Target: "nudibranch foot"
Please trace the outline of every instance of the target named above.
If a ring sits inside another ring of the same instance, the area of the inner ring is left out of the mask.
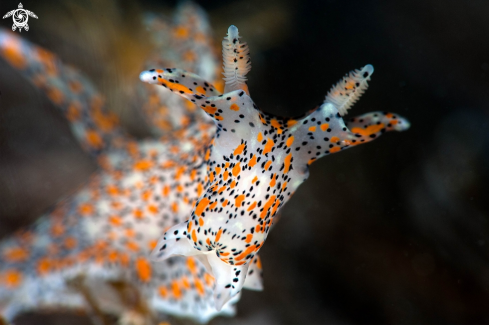
[[[254,290],[262,290],[261,278],[259,274],[259,260],[257,257],[255,263],[251,263],[240,265],[231,265],[222,261],[215,251],[208,248],[205,252],[195,248],[187,238],[187,221],[169,229],[164,235],[163,239],[159,241],[151,255],[154,261],[163,261],[174,256],[195,256],[206,268],[208,272],[212,274],[215,279],[214,294],[215,306],[218,311],[245,287]],[[249,281],[247,278],[250,265],[253,265],[253,272],[251,272]],[[195,237],[195,231],[191,234]]]

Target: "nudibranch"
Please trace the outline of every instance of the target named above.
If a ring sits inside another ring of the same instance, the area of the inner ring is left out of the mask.
[[[387,131],[404,131],[410,126],[407,120],[393,113],[374,112],[344,121],[342,117],[365,90],[374,68],[369,65],[346,76],[329,92],[323,104],[301,118],[280,118],[260,111],[250,97],[245,78],[251,67],[248,46],[240,41],[237,27],[231,26],[223,42],[224,90],[222,95],[214,78],[216,69],[207,21],[202,11],[189,2],[178,10],[174,25],[151,15],[145,19],[149,33],[153,37],[158,52],[148,64],[163,63],[188,69],[167,68],[142,72],[139,79],[159,87],[137,82],[142,110],[156,136],[141,140],[130,136],[120,124],[116,116],[107,110],[103,98],[88,79],[75,69],[63,65],[55,55],[5,30],[0,30],[0,56],[49,97],[69,121],[74,135],[99,165],[98,171],[74,194],[61,200],[35,224],[0,242],[0,315],[10,322],[22,311],[58,307],[69,307],[93,312],[116,313],[126,320],[133,311],[151,319],[159,313],[188,317],[203,323],[217,315],[233,315],[242,288],[262,290],[261,262],[257,254],[263,245],[279,210],[308,176],[308,166],[319,158],[374,139]],[[129,284],[139,291],[141,306],[127,306],[115,283]],[[110,291],[121,303],[108,305],[105,296]]]
[[[142,72],[139,78],[144,82],[160,85],[200,107],[214,122],[217,129],[205,152],[203,163],[206,167],[202,193],[198,197],[187,220],[167,230],[152,253],[153,260],[163,261],[170,257],[180,255],[197,257],[216,278],[214,293],[217,310],[221,309],[223,305],[239,293],[245,283],[250,263],[262,247],[274,222],[275,215],[308,176],[308,167],[319,158],[373,140],[387,131],[404,131],[410,126],[407,120],[393,113],[375,112],[349,119],[346,124],[342,117],[366,90],[374,67],[368,65],[347,75],[331,89],[322,105],[302,117],[294,118],[282,118],[269,115],[258,109],[251,98],[246,82],[246,75],[251,68],[248,44],[241,42],[236,26],[230,26],[222,44],[225,87],[223,94],[219,93],[212,84],[195,74],[175,68],[154,69]]]

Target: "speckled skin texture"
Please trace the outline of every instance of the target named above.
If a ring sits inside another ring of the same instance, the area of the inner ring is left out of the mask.
[[[261,290],[261,264],[257,254],[264,243],[277,213],[308,175],[308,166],[318,158],[374,139],[386,131],[402,131],[410,126],[406,120],[392,113],[369,113],[344,122],[335,101],[328,100],[305,116],[285,119],[262,113],[253,102],[245,83],[222,95],[212,84],[212,75],[205,78],[175,67],[141,73],[141,80],[162,85],[192,103],[172,102],[176,96],[166,89],[158,93],[153,86],[141,87],[141,96],[146,99],[145,114],[162,136],[157,139],[135,141],[120,127],[117,117],[105,110],[103,98],[80,73],[61,64],[54,55],[2,30],[0,34],[0,54],[35,85],[44,91],[70,121],[74,134],[83,146],[99,163],[100,170],[76,193],[64,199],[36,224],[1,243],[0,299],[5,317],[12,320],[22,310],[62,306],[81,309],[87,308],[83,296],[70,288],[70,280],[82,275],[86,279],[122,280],[136,283],[151,310],[190,317],[203,322],[218,314],[233,314],[236,301],[242,288]],[[197,8],[182,9],[181,17],[193,17],[180,23],[172,37],[176,39],[184,38],[201,60],[185,69],[211,71],[208,66],[213,63],[209,48],[201,44],[203,36],[196,32],[203,20]],[[346,93],[356,88],[350,77],[344,79]],[[150,261],[148,256],[151,249],[157,262]],[[340,93],[338,102],[345,102]],[[177,52],[184,52],[176,44]]]

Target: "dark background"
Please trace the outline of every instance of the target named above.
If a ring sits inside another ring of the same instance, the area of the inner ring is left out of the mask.
[[[208,11],[217,40],[224,36],[229,25],[235,24],[250,46],[253,66],[248,83],[253,99],[263,111],[290,116],[305,112],[323,100],[330,87],[349,71],[371,63],[376,68],[369,89],[347,116],[353,116],[376,110],[396,112],[408,118],[412,125],[408,132],[386,134],[375,142],[322,159],[312,166],[310,179],[301,187],[282,211],[282,216],[261,252],[264,269],[265,292],[244,291],[235,319],[217,318],[211,324],[222,324],[441,323],[476,324],[489,323],[489,184],[489,0],[335,1],[265,0],[236,1],[196,1]],[[68,125],[44,96],[27,83],[12,69],[0,60],[0,235],[6,236],[19,227],[30,223],[61,196],[71,192],[89,176],[96,166],[81,150],[69,131]],[[105,67],[115,55],[108,50],[101,50],[100,39],[121,37],[138,10],[160,10],[162,5],[172,8],[177,2],[144,1],[137,4],[123,1],[109,7],[105,1],[97,10],[80,11],[87,3],[75,5],[58,1],[26,1],[23,8],[34,11],[40,18],[29,20],[31,30],[21,35],[59,54],[63,60],[79,67],[92,77],[102,90],[115,87],[107,80]],[[62,324],[76,316],[29,315],[21,317],[19,324],[33,324],[41,321]],[[88,30],[80,20],[106,20],[121,28],[104,26]],[[1,15],[17,7],[17,1],[7,0],[0,3]],[[130,117],[131,107],[112,107]],[[3,20],[0,26],[10,28],[12,20]],[[124,56],[124,49],[119,49],[116,56]],[[77,315],[79,323],[88,321]]]

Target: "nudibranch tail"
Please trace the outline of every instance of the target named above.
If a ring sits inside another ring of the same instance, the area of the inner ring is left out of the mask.
[[[224,93],[240,89],[244,90],[248,95],[249,93],[246,83],[246,75],[251,69],[251,61],[249,51],[247,44],[239,41],[240,37],[236,26],[232,25],[228,28],[228,33],[222,42],[223,66],[224,72],[223,72],[225,83]]]
[[[360,69],[352,71],[334,86],[331,89],[326,96],[325,103],[332,103],[337,109],[341,116],[344,116],[353,105],[362,95],[368,87],[368,82],[374,70],[373,66],[369,64]]]

